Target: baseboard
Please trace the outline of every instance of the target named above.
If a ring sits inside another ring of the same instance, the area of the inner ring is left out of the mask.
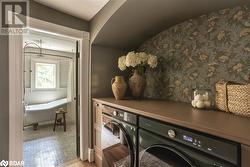
[[[88,161],[90,162],[94,162],[94,149],[88,148]]]

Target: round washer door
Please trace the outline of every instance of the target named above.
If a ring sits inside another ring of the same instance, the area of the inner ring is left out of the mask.
[[[158,145],[154,145],[140,152],[140,158],[139,167],[195,167],[195,165],[184,155],[178,151],[174,148],[170,146]]]
[[[132,141],[127,133],[127,132],[123,126],[119,122],[115,121],[111,118],[109,116],[103,115],[103,121],[101,141],[102,149],[102,166],[105,167],[133,167],[134,165],[134,158],[135,158],[134,154],[134,150]]]

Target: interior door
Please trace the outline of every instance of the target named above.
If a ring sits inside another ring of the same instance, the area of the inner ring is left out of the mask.
[[[75,105],[76,113],[76,145],[77,157],[81,156],[80,155],[80,102],[79,85],[80,87],[79,80],[79,60],[80,56],[79,47],[79,41],[76,41],[76,54],[75,69],[76,67],[75,72],[76,70],[75,76],[76,74],[75,79],[76,83],[75,81],[76,86],[75,84],[76,92],[75,103],[76,107]]]

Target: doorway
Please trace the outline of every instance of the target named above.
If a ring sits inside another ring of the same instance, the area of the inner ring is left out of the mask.
[[[24,104],[23,125],[23,154],[25,166],[29,167],[42,166],[55,166],[76,158],[79,157],[80,151],[80,135],[79,131],[80,127],[79,112],[79,71],[79,42],[72,38],[59,36],[33,30],[30,30],[29,34],[23,35],[23,50],[24,60],[23,65],[24,69],[23,78],[23,90],[24,94],[23,99]]]
[[[74,39],[79,40],[79,48],[80,52],[79,65],[79,80],[80,86],[79,93],[81,97],[79,100],[79,109],[80,113],[79,117],[80,123],[80,160],[84,161],[88,159],[88,144],[89,140],[88,136],[89,116],[88,111],[89,113],[91,99],[90,95],[90,41],[89,32],[81,31],[70,28],[29,17],[29,25],[30,29],[51,34],[67,37],[71,37]],[[24,110],[23,97],[23,64],[23,35],[10,35],[9,38],[9,116],[9,160],[16,161],[23,161],[23,114]]]

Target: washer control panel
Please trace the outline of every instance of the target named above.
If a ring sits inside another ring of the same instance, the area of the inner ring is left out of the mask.
[[[137,122],[137,117],[139,117],[135,114],[127,112],[123,110],[118,109],[105,105],[103,107],[103,113],[104,113],[110,116],[119,120],[124,121],[131,124],[135,125],[139,124]]]

